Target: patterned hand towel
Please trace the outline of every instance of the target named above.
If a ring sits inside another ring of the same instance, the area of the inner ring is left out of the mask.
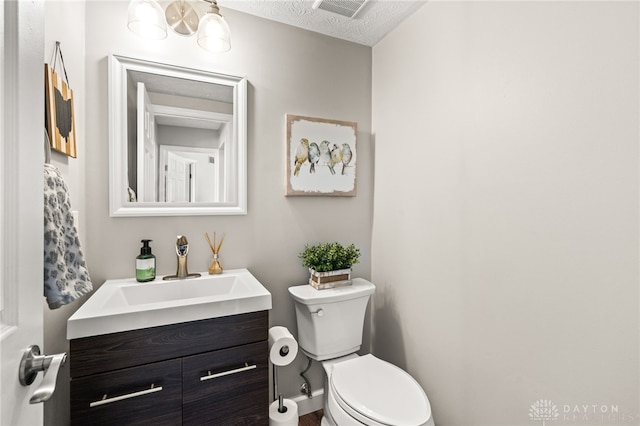
[[[74,223],[67,187],[58,169],[50,164],[45,164],[44,171],[44,293],[50,309],[55,309],[72,302],[93,290],[93,288],[81,248],[76,227]]]

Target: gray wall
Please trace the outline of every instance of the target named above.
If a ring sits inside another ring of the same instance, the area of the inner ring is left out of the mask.
[[[191,271],[207,271],[211,253],[204,238],[204,232],[226,233],[221,259],[226,269],[246,267],[272,292],[273,304],[270,319],[272,325],[283,325],[296,333],[294,308],[287,291],[288,286],[305,283],[309,276],[296,257],[306,243],[337,241],[356,244],[362,251],[362,260],[354,269],[354,275],[369,278],[373,182],[373,149],[371,141],[371,49],[229,10],[222,10],[232,30],[232,51],[222,55],[211,55],[199,48],[193,38],[184,38],[171,34],[163,41],[151,42],[140,39],[126,28],[127,1],[53,2],[47,1],[47,50],[60,38],[66,62],[81,61],[70,76],[76,99],[82,98],[82,147],[77,160],[57,159],[70,183],[74,206],[80,213],[84,246],[92,279],[97,287],[107,279],[134,276],[134,258],[139,254],[140,238],[151,238],[159,275],[175,273],[175,236],[184,233],[190,240],[189,266]],[[109,218],[108,206],[107,56],[111,53],[246,76],[249,82],[248,161],[248,214],[244,216],[226,216],[155,218]],[[285,117],[287,113],[358,122],[358,193],[356,197],[284,197]],[[47,352],[65,349],[66,320],[81,304],[76,303],[57,311],[45,310]],[[301,380],[297,375],[307,364],[300,354],[293,365],[279,369],[281,392],[287,396],[298,395]],[[46,422],[51,425],[65,425],[68,421],[68,408],[64,406],[67,383],[62,379],[58,400],[47,405]],[[320,367],[315,366],[311,375],[315,389],[322,386]],[[67,40],[77,36],[78,27],[85,36],[82,42]],[[86,9],[86,16],[74,9],[77,4]],[[57,7],[70,13],[66,17]]]
[[[550,400],[559,410],[554,425],[636,424],[640,423],[638,306],[639,84],[639,4],[633,2],[430,2],[373,49],[373,124],[375,139],[375,198],[372,240],[372,279],[378,287],[374,302],[374,353],[408,369],[428,392],[438,425],[519,425],[543,423],[529,418],[529,409],[538,400]]]
[[[45,10],[45,51],[43,61],[51,64],[56,41],[60,41],[70,85],[74,92],[74,105],[77,149],[78,157],[74,159],[52,151],[51,163],[61,171],[69,190],[72,209],[78,212],[78,228],[80,239],[86,254],[87,242],[87,213],[85,205],[87,201],[85,168],[88,148],[91,144],[86,140],[86,129],[85,48],[84,2],[48,1],[44,2]],[[66,339],[66,321],[79,306],[81,301],[51,311],[43,298],[44,324],[44,341],[43,350],[47,355],[68,351],[68,343]],[[44,420],[47,425],[61,426],[69,424],[69,367],[68,363],[60,369],[56,390],[51,399],[44,404]],[[57,71],[63,73],[59,58]]]

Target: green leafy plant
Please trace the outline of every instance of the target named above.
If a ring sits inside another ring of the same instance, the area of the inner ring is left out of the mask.
[[[315,245],[305,245],[305,249],[297,256],[302,260],[302,265],[318,272],[323,272],[335,270],[346,269],[359,262],[360,254],[359,250],[353,243],[346,247],[336,242],[331,243],[326,243]]]

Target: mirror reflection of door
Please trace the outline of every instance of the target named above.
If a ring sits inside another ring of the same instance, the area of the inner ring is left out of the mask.
[[[143,84],[139,83],[137,153],[138,161],[138,190],[143,192],[138,194],[138,200],[148,202],[152,201],[169,202],[220,202],[226,199],[226,186],[232,183],[224,178],[225,164],[231,161],[225,148],[230,132],[229,116],[225,114],[205,113],[201,111],[184,108],[172,107],[151,103]],[[162,146],[171,146],[174,153],[178,153],[185,159],[192,159],[189,163],[200,165],[191,176],[192,183],[189,190],[180,191],[175,194],[191,194],[190,196],[182,195],[168,196],[170,183],[173,192],[177,189],[178,176],[172,174],[167,182],[165,165],[171,167],[166,156],[162,154]]]
[[[159,200],[165,202],[220,202],[220,162],[221,149],[187,147],[183,146],[160,145],[160,160],[159,167],[161,184],[159,190]]]
[[[235,150],[227,146],[233,138],[233,89],[229,86],[188,82],[182,79],[137,72],[129,72],[131,90],[136,94],[134,106],[136,126],[135,141],[135,177],[128,182],[137,196],[137,201],[149,203],[157,202],[170,203],[216,203],[233,201],[237,183],[227,177],[233,163]],[[172,148],[166,148],[171,155],[162,152],[163,146]]]
[[[164,167],[164,179],[163,177],[165,191],[163,202],[191,202],[193,184],[192,171],[193,161],[183,157],[173,152],[168,151],[167,154],[167,161]]]
[[[156,143],[155,139],[156,127],[155,115],[153,111],[150,99],[144,83],[138,81],[137,88],[138,109],[137,113],[138,163],[137,167],[138,173],[138,192],[137,196],[139,201],[150,202],[157,201],[157,176]]]

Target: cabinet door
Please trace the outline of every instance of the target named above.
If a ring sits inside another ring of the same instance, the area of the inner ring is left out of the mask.
[[[269,404],[268,385],[268,341],[250,344],[183,358],[183,425],[193,426],[198,425],[269,425],[268,411]]]
[[[87,376],[77,379],[72,379],[70,391],[71,403],[71,422],[72,426],[101,425],[136,425],[173,426],[180,425],[182,415],[181,360],[177,359]]]

